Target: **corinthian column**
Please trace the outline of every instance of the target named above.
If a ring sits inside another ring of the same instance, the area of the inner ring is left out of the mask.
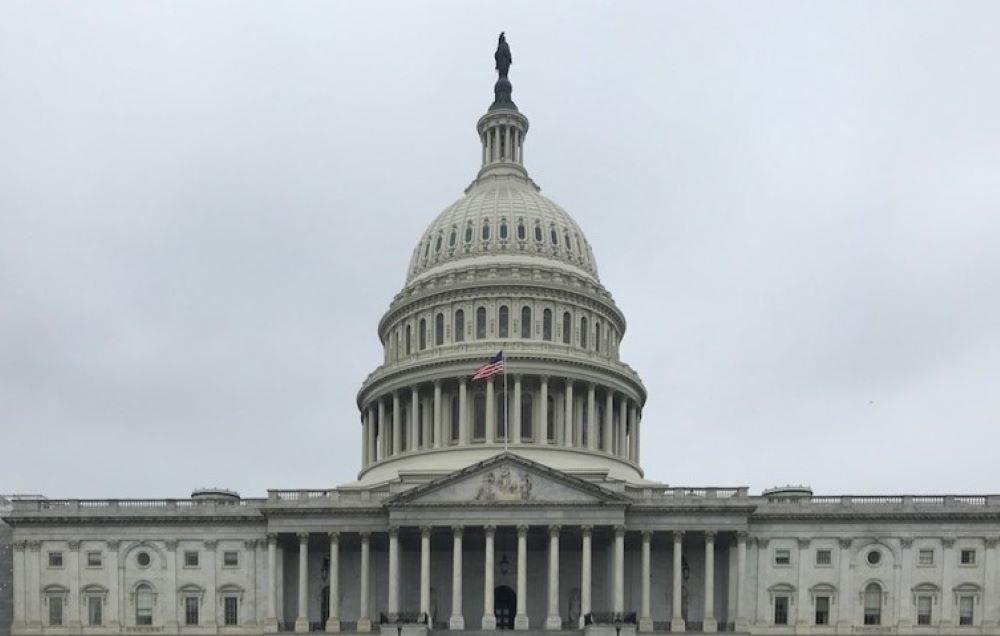
[[[529,620],[526,613],[527,595],[527,549],[526,542],[528,530],[528,526],[520,524],[517,528],[518,547],[517,564],[517,580],[516,601],[517,605],[514,626],[516,630],[527,630],[529,627]]]
[[[610,454],[613,453],[613,418],[614,412],[613,393],[610,389],[606,389],[604,418],[603,441],[603,451]]]
[[[548,444],[548,377],[543,375],[540,379],[540,388],[539,399],[540,405],[537,431],[535,432],[534,436],[536,443],[543,444]]]
[[[511,442],[517,444],[521,442],[522,435],[521,424],[521,406],[522,379],[521,375],[514,375],[513,398],[509,407],[511,411],[508,417],[510,424],[511,431],[509,433]]]
[[[704,591],[703,626],[703,632],[715,632],[717,629],[717,621],[714,615],[714,571],[715,531],[706,531],[705,536],[705,568]]]
[[[298,578],[298,592],[297,616],[294,627],[296,632],[309,632],[308,608],[308,533],[298,533],[299,543]]]
[[[267,534],[268,553],[267,610],[265,622],[269,629],[277,630],[276,600],[277,588],[276,583],[277,561],[277,535],[273,533]]]
[[[555,525],[549,527],[549,540],[548,599],[547,617],[545,628],[549,630],[562,630],[562,624],[558,607],[559,593],[559,537],[560,527]]]
[[[359,586],[359,617],[357,627],[358,631],[364,633],[372,631],[372,625],[369,608],[369,604],[370,586],[369,582],[370,574],[370,535],[367,531],[360,533],[361,544]]]
[[[494,611],[494,542],[495,526],[485,526],[485,535],[484,582],[484,614],[482,620],[482,630],[496,630],[496,619]]]
[[[455,526],[452,528],[453,534],[453,561],[452,584],[452,607],[449,625],[449,630],[465,630],[465,624],[462,604],[462,554],[463,550],[462,546],[463,530],[463,526]]]
[[[426,616],[429,624],[433,625],[433,617],[430,616],[430,541],[431,527],[421,527],[421,534],[420,589],[420,612]]]
[[[564,423],[564,436],[563,438],[564,446],[569,447],[573,446],[573,381],[567,378],[565,386],[565,392]]]
[[[591,382],[588,386],[587,401],[587,419],[586,424],[587,440],[586,445],[589,450],[596,450],[598,445],[596,403],[596,386]]]
[[[329,597],[328,601],[329,609],[329,613],[325,628],[327,632],[340,632],[339,585],[339,533],[334,531],[329,533],[330,550],[329,581]]]
[[[581,526],[582,541],[581,560],[581,604],[579,622],[579,627],[582,629],[585,625],[585,616],[592,611],[591,603],[592,589],[592,526]]]
[[[673,554],[672,617],[670,629],[673,632],[681,632],[685,631],[685,622],[682,613],[682,569],[683,565],[682,556],[682,550],[683,532],[677,531],[673,531]]]
[[[624,542],[625,530],[624,526],[617,526],[614,530],[613,596],[613,611],[620,614],[624,611]]]
[[[641,559],[641,588],[640,613],[638,629],[643,632],[648,632],[653,630],[653,624],[650,611],[650,572],[651,550],[651,539],[652,533],[649,531],[643,531],[641,535],[642,540]]]
[[[388,586],[387,612],[390,620],[395,620],[399,613],[400,571],[398,529],[397,527],[389,527],[389,550],[388,557],[389,563]]]
[[[486,412],[485,416],[486,440],[487,443],[493,443],[496,439],[496,406],[494,382],[494,377],[489,377],[486,382]]]
[[[392,453],[394,456],[400,454],[403,431],[401,430],[402,416],[402,405],[400,395],[398,391],[393,391],[392,404],[393,410],[391,431],[391,443]]]
[[[444,437],[442,427],[443,418],[442,417],[442,386],[440,380],[435,380],[433,386],[433,436],[434,434],[433,445],[434,448],[441,448]]]

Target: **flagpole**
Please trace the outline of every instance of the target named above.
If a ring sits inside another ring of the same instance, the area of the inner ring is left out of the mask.
[[[509,407],[507,391],[507,373],[506,356],[505,350],[501,352],[503,367],[503,382],[504,404],[504,444],[505,452],[508,452],[509,434],[509,430],[508,415]]]

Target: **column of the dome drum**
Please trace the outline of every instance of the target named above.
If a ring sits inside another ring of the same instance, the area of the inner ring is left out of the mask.
[[[613,390],[609,388],[605,388],[604,430],[603,449],[605,453],[613,454],[613,421],[614,407]]]

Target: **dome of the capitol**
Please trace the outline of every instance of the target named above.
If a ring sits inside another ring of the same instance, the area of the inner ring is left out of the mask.
[[[567,268],[592,277],[597,282],[598,274],[591,247],[578,225],[561,207],[539,193],[538,188],[528,179],[511,175],[476,181],[464,196],[444,210],[425,231],[412,254],[407,279],[408,283],[427,273],[460,267],[469,259],[494,259],[498,262],[516,259],[530,266],[545,261],[555,261]]]
[[[357,397],[363,431],[361,483],[372,484],[410,477],[444,475],[506,451],[559,470],[632,482],[643,479],[639,461],[639,422],[647,394],[637,373],[619,359],[619,346],[626,327],[624,316],[600,281],[592,248],[577,223],[563,209],[542,194],[524,165],[524,143],[530,124],[511,99],[511,84],[502,71],[491,107],[475,124],[482,152],[477,174],[462,196],[437,216],[423,233],[413,251],[403,288],[393,299],[377,327],[385,359],[364,381]],[[501,363],[493,375],[480,373],[490,362]]]

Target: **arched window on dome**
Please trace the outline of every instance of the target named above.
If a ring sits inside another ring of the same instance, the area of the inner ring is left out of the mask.
[[[498,338],[509,338],[509,308],[505,305],[501,305],[498,312]]]
[[[508,237],[508,226],[505,218],[501,219],[501,223],[499,229],[499,238],[502,240],[506,240]]]
[[[453,227],[449,235],[448,245],[452,248],[455,246],[457,238],[457,230]]]
[[[465,243],[471,243],[473,239],[473,232],[474,232],[472,224],[471,225],[471,221],[467,226],[465,230],[465,235],[464,237]]]
[[[523,220],[519,220],[517,228],[517,236],[518,240],[522,241],[526,239],[526,229]]]
[[[429,255],[431,244],[431,242],[429,238],[425,244],[425,248],[423,258],[426,261]]]
[[[426,349],[427,343],[427,335],[426,320],[422,318],[419,323],[419,331],[418,335],[419,343],[419,348],[421,351]]]
[[[552,313],[551,309],[547,308],[543,310],[543,340],[548,341],[552,341]]]
[[[574,238],[577,245],[578,252],[579,252],[582,257],[585,253],[585,250],[583,248],[579,235],[574,233]]]
[[[460,436],[460,416],[459,399],[458,395],[452,395],[450,402],[450,439],[454,442],[458,440]]]
[[[485,393],[481,391],[476,391],[473,396],[473,441],[481,442],[485,440],[486,432],[486,397]]]
[[[441,234],[439,234],[436,239],[435,246],[435,253],[439,253],[441,249],[442,245],[443,238]]]
[[[491,231],[488,219],[484,219],[483,223],[481,235],[483,241],[487,241],[490,239]]]
[[[542,229],[540,225],[536,223],[534,229],[534,238],[536,242],[541,243],[543,242],[543,233]]]
[[[581,317],[580,324],[580,347],[586,349],[588,346],[588,322],[586,317]]]
[[[863,625],[881,625],[882,595],[882,591],[881,587],[878,583],[872,582],[865,587],[864,594],[864,606]]]
[[[555,430],[555,398],[551,395],[547,397],[546,414],[546,424],[547,430],[545,433],[548,441],[554,442],[556,438]]]
[[[550,236],[551,242],[553,246],[558,246],[559,243],[558,234],[555,227],[553,226],[550,231]]]
[[[570,344],[572,335],[572,320],[570,312],[564,312],[563,316],[562,335],[562,342],[565,344]]]
[[[444,314],[439,312],[435,318],[435,345],[440,346],[444,344]]]
[[[482,339],[486,338],[487,332],[487,315],[485,307],[479,307],[476,312],[476,339]]]
[[[412,351],[412,332],[411,325],[407,324],[405,328],[405,351],[406,355],[410,355]]]
[[[531,308],[528,306],[523,306],[521,312],[521,323],[520,328],[521,334],[521,338],[528,339],[532,338],[532,321]]]
[[[522,392],[520,410],[521,408],[521,429],[520,433],[521,441],[532,441],[534,436],[533,431],[533,400],[530,392]]]
[[[601,324],[599,320],[595,320],[595,328],[594,347],[595,351],[599,353],[601,350]]]
[[[564,242],[565,248],[567,252],[572,252],[573,248],[572,243],[570,239],[570,235],[568,231],[564,231]]]
[[[456,342],[464,342],[464,310],[459,309],[455,311],[454,318],[454,333],[453,340]]]

